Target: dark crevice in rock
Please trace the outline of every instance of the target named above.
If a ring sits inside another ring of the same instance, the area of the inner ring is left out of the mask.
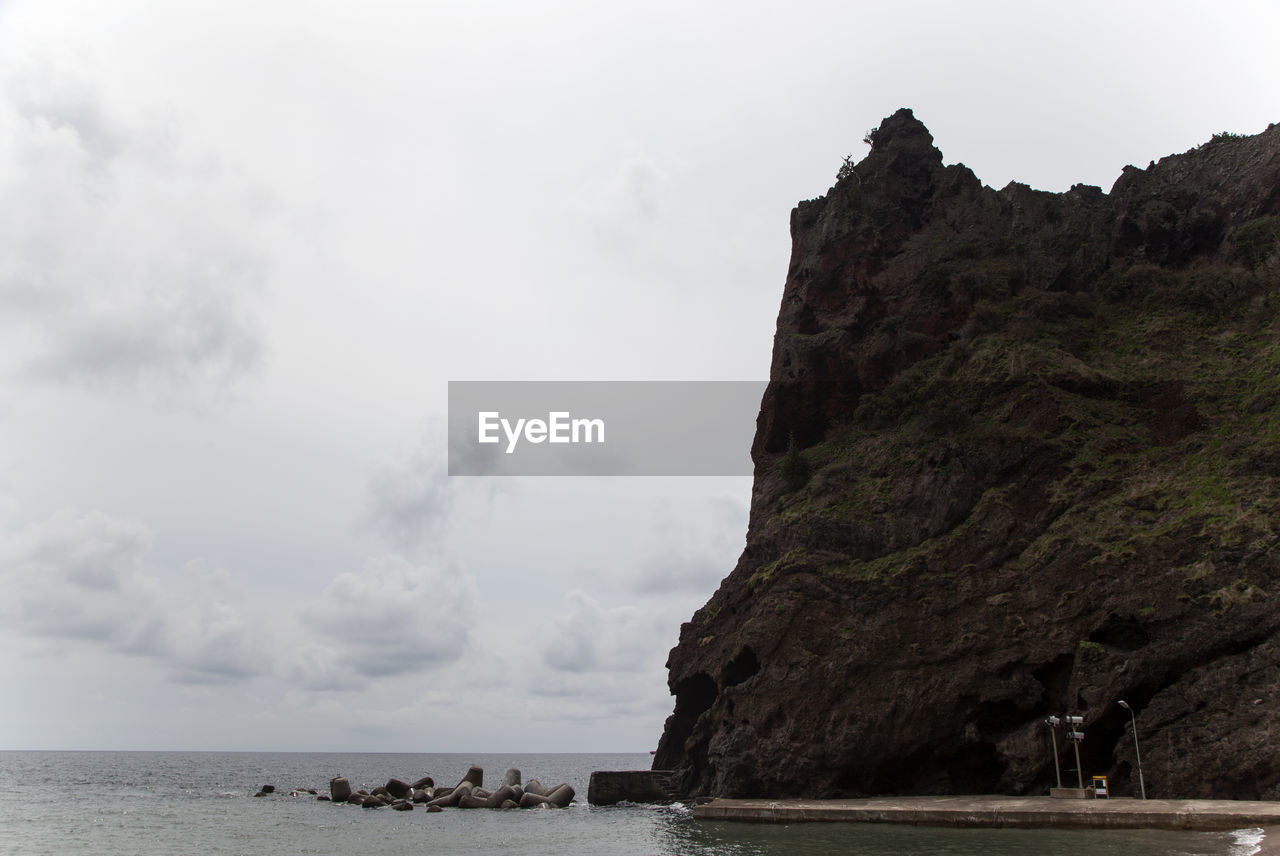
[[[725,688],[734,687],[744,682],[759,672],[760,664],[752,648],[744,645],[736,657],[726,665],[723,674],[722,683]]]
[[[1112,611],[1103,624],[1089,634],[1088,640],[1122,651],[1135,651],[1144,647],[1149,643],[1149,636],[1143,624],[1134,615],[1120,616]]]
[[[1140,682],[1135,685],[1130,702],[1136,710],[1141,710],[1158,693],[1172,686],[1187,673],[1197,669],[1209,669],[1219,662],[1239,656],[1261,646],[1275,634],[1275,626],[1263,626],[1250,633],[1224,640],[1198,653],[1191,652],[1186,656],[1175,659],[1153,680]]]
[[[1065,709],[1067,701],[1067,693],[1075,661],[1074,652],[1059,655],[1033,671],[1033,676],[1043,687],[1043,704],[1046,711]]]

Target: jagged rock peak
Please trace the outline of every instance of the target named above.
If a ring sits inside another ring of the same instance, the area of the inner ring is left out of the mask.
[[[901,108],[868,133],[864,141],[871,144],[871,151],[854,166],[841,171],[840,178],[857,177],[852,181],[838,182],[837,186],[844,185],[847,192],[860,192],[854,188],[870,190],[878,197],[891,200],[918,198],[932,190],[937,174],[942,168],[943,155],[934,144],[932,135],[908,108]]]
[[[940,163],[943,155],[935,146],[933,136],[922,122],[915,117],[912,110],[904,107],[882,120],[881,124],[869,134],[872,154],[881,153],[898,153]]]

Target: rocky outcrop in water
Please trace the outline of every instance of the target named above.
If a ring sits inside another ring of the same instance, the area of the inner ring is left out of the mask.
[[[1147,793],[1164,797],[1280,798],[1280,450],[1280,126],[1250,138],[1223,133],[1191,151],[1123,172],[1109,192],[1082,184],[1058,195],[1015,184],[994,191],[961,164],[947,166],[924,125],[903,109],[870,134],[871,152],[821,198],[801,203],[791,215],[793,246],[754,447],[755,477],[746,546],[736,567],[683,630],[667,664],[675,702],[653,763],[689,795],[778,796],[1042,792],[1055,781],[1046,716],[1069,713],[1084,716],[1083,773],[1109,775],[1116,793],[1137,792],[1135,758],[1124,698],[1136,713]]]
[[[398,778],[390,778],[385,785],[375,787],[370,790],[353,790],[347,777],[337,776],[329,781],[329,795],[319,795],[318,799],[338,804],[350,804],[368,808],[390,807],[402,811],[411,811],[416,804],[425,804],[428,811],[441,811],[446,807],[477,808],[565,808],[573,802],[575,791],[569,784],[561,784],[547,790],[534,778],[522,787],[520,771],[513,768],[506,771],[501,785],[494,792],[483,788],[483,769],[473,765],[454,787],[435,788],[433,777],[424,776],[409,784]]]

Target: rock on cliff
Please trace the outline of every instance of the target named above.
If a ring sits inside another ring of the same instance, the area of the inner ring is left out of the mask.
[[[737,566],[682,631],[667,664],[675,702],[654,760],[692,794],[763,796],[1041,792],[1055,780],[1046,715],[1084,715],[1083,773],[1109,775],[1120,794],[1138,790],[1125,698],[1136,712],[1149,796],[1280,799],[1280,302],[1280,126],[1250,138],[1222,133],[1196,149],[1122,174],[1109,193],[1083,184],[1057,195],[1014,183],[996,192],[961,164],[946,166],[928,130],[903,109],[871,133],[871,152],[822,198],[802,203],[791,213],[793,247],[754,447],[755,477],[747,543]]]

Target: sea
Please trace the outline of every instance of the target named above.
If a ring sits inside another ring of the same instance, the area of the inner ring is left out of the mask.
[[[1258,828],[1217,833],[1153,831],[980,830],[844,823],[770,824],[695,820],[688,805],[592,807],[585,800],[591,771],[647,769],[649,754],[430,754],[0,751],[0,853],[28,856],[81,854],[131,856],[190,854],[449,854],[453,856],[578,856],[649,856],[854,854],[858,856],[1022,856],[1245,856],[1257,852],[1264,833]],[[439,785],[454,785],[473,764],[484,768],[486,784],[499,783],[507,768],[520,768],[525,781],[536,777],[544,786],[567,782],[578,792],[574,803],[566,809],[407,811],[369,809],[317,800],[306,788],[326,794],[331,777],[345,775],[356,789],[376,787],[393,777],[409,782],[429,774]],[[255,797],[262,785],[274,785],[274,795]]]

